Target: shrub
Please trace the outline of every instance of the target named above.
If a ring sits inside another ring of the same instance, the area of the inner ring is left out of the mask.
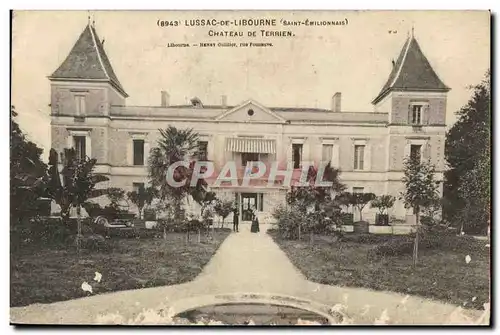
[[[306,213],[300,210],[295,206],[289,206],[287,207],[280,205],[273,211],[273,216],[276,220],[275,224],[279,233],[282,238],[289,239],[298,239],[299,235],[299,226],[306,222]]]
[[[11,227],[11,244],[14,250],[25,245],[33,245],[52,246],[63,245],[66,238],[72,234],[76,230],[72,229],[71,225],[65,224],[60,219],[42,218],[39,217],[28,220],[26,220]]]

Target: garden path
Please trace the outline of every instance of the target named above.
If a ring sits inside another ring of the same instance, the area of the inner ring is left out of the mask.
[[[262,224],[260,233],[250,233],[250,225],[240,225],[240,232],[231,234],[223,243],[212,259],[194,281],[177,285],[117,292],[49,304],[35,304],[23,307],[10,308],[11,322],[16,323],[57,324],[93,324],[103,315],[119,315],[126,320],[133,319],[146,309],[156,310],[170,306],[186,306],[186,302],[207,301],[206,296],[224,296],[233,297],[248,293],[266,294],[280,296],[294,297],[341,309],[345,313],[357,324],[373,324],[377,322],[392,324],[466,324],[479,317],[483,311],[471,310],[457,313],[457,306],[414,296],[408,296],[391,292],[382,292],[359,288],[351,288],[318,284],[309,281],[295,268],[286,255],[266,232],[269,226]]]

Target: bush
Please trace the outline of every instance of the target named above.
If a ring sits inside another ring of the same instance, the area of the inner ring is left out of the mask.
[[[299,235],[299,225],[305,223],[307,218],[305,213],[301,211],[295,206],[291,206],[287,207],[280,205],[273,211],[273,216],[276,220],[275,224],[279,233],[280,237],[287,239],[298,239]]]
[[[11,227],[11,245],[14,250],[25,245],[33,245],[52,246],[63,245],[66,238],[72,234],[76,233],[76,229],[72,225],[64,224],[61,219],[43,218],[37,217],[39,218],[33,218],[17,224]]]

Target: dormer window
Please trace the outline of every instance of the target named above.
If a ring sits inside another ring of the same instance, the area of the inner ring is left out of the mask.
[[[200,99],[196,97],[195,97],[191,99],[191,103],[193,107],[198,108],[203,108],[203,105]]]

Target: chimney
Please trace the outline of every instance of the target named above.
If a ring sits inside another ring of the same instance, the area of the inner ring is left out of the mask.
[[[341,93],[339,92],[337,92],[333,95],[332,100],[332,108],[331,108],[333,112],[341,112]]]
[[[169,94],[165,91],[161,91],[161,107],[168,107],[169,105],[169,98],[170,98]]]
[[[221,98],[221,106],[222,108],[226,108],[227,106],[227,97],[226,95],[222,95]]]

